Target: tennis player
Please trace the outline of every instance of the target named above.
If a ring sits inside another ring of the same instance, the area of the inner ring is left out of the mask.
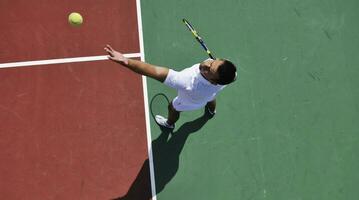
[[[205,108],[205,113],[211,118],[216,114],[216,94],[220,91],[227,85],[235,81],[237,74],[236,66],[231,62],[224,59],[208,59],[200,63],[194,65],[179,72],[165,67],[156,66],[151,64],[136,60],[127,58],[121,53],[113,49],[110,45],[106,45],[105,50],[109,55],[109,59],[123,65],[136,73],[152,78],[161,82],[168,86],[177,90],[178,96],[174,98],[168,106],[168,114],[167,118],[156,114],[155,119],[160,126],[171,129],[175,129],[175,123],[179,118],[180,112]]]

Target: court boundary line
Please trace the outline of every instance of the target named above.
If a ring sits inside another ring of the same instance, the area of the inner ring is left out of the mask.
[[[71,63],[80,62],[101,61],[99,60],[108,60],[107,54],[102,56],[96,56],[78,57],[66,58],[54,59],[40,60],[26,61],[16,62],[4,63],[0,63],[0,69],[3,68],[19,67],[34,66],[42,65],[59,64]],[[125,57],[132,58],[138,58],[142,56],[142,53],[127,53],[129,54],[124,54]]]
[[[155,184],[154,165],[153,159],[152,144],[151,131],[149,113],[148,95],[147,84],[147,80],[145,76],[142,76],[143,89],[144,101],[145,112],[147,139],[148,157],[149,161],[150,175],[151,188],[152,196],[151,200],[157,200]],[[141,8],[141,4],[140,0],[136,0],[137,17],[138,29],[140,47],[141,57],[141,61],[145,61],[144,45],[143,36],[142,21]]]

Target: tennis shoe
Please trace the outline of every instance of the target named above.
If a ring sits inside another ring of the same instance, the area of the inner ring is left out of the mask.
[[[173,125],[175,124],[171,125],[167,123],[167,119],[164,117],[160,115],[156,115],[155,118],[156,123],[160,126],[163,127],[170,129],[174,129],[175,127],[175,125]]]

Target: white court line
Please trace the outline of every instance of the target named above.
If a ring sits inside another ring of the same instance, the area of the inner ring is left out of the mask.
[[[20,67],[31,66],[43,65],[58,64],[70,63],[79,62],[84,62],[95,61],[106,60],[109,58],[105,55],[103,56],[94,56],[82,57],[66,58],[56,59],[42,60],[28,61],[20,62],[16,62],[6,63],[0,64],[0,68]],[[128,54],[124,54],[125,57],[132,58],[141,57],[142,54],[140,53],[130,53]]]
[[[157,200],[156,193],[155,183],[154,166],[152,148],[151,130],[150,125],[148,97],[147,85],[147,81],[145,76],[142,76],[143,90],[144,98],[145,116],[146,120],[147,140],[148,155],[150,172],[151,189],[152,195],[152,200]],[[138,28],[139,38],[141,57],[141,61],[145,61],[144,47],[143,36],[142,21],[140,0],[136,0],[137,16]]]

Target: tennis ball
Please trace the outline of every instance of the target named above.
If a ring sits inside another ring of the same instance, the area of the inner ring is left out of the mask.
[[[68,16],[68,19],[69,23],[73,26],[80,26],[83,22],[83,18],[79,13],[73,12]]]

